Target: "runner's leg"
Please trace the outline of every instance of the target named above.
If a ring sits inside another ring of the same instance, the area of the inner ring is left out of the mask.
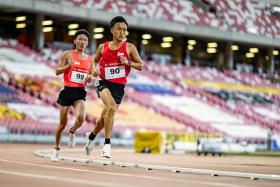
[[[76,115],[76,119],[74,125],[70,130],[70,132],[74,134],[77,129],[81,127],[85,119],[85,102],[83,100],[79,100],[74,102],[74,107]]]
[[[61,106],[60,111],[60,122],[58,127],[56,131],[56,139],[55,141],[56,147],[54,148],[59,149],[60,149],[60,143],[61,135],[66,126],[67,122],[67,115],[70,108],[69,106]]]
[[[99,92],[100,96],[101,99],[105,106],[104,107],[106,114],[105,112],[104,119],[105,137],[106,139],[110,139],[112,134],[112,130],[114,119],[115,114],[117,107],[117,105],[110,92],[109,89],[106,88]]]

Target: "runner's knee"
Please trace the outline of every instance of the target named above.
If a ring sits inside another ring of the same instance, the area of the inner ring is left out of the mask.
[[[108,111],[107,106],[105,106],[101,114],[101,120],[104,120],[105,116],[106,116]]]
[[[64,122],[60,122],[59,127],[59,128],[63,130],[64,129],[65,129],[67,122],[68,121],[62,121]]]
[[[116,110],[116,106],[112,104],[110,106],[109,104],[106,108],[108,114],[114,114]]]
[[[81,125],[83,123],[85,118],[83,114],[78,114],[76,118],[76,119]]]

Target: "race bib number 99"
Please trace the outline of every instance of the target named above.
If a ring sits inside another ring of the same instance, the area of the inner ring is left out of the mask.
[[[71,82],[80,83],[84,83],[87,75],[87,73],[80,72],[76,71],[72,71],[71,80]]]
[[[125,70],[124,66],[113,66],[111,67],[106,67],[105,70],[105,78],[107,79],[111,79],[125,77]]]

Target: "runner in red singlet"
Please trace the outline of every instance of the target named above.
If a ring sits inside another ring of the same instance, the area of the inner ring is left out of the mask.
[[[53,154],[51,158],[54,161],[58,161],[59,157],[60,143],[61,135],[67,123],[67,117],[70,107],[73,106],[75,111],[76,117],[75,123],[71,129],[70,129],[68,145],[72,148],[75,144],[75,132],[78,128],[82,126],[85,116],[85,103],[87,92],[85,87],[87,83],[91,81],[93,78],[88,76],[89,70],[93,60],[92,56],[85,54],[84,51],[88,44],[89,34],[86,30],[82,29],[76,31],[75,36],[74,43],[76,46],[75,50],[69,50],[64,52],[57,67],[56,71],[56,75],[64,74],[64,88],[60,91],[57,103],[61,105],[60,110],[60,122],[56,132],[55,147]]]
[[[124,17],[118,16],[111,20],[110,25],[111,32],[113,36],[113,40],[109,42],[105,42],[98,47],[92,66],[90,70],[90,75],[95,76],[99,76],[96,88],[98,95],[101,99],[104,105],[101,115],[99,119],[97,119],[97,124],[91,133],[90,133],[88,141],[85,147],[86,154],[89,155],[92,149],[94,139],[99,132],[104,128],[105,130],[105,140],[101,156],[103,157],[110,158],[111,156],[111,144],[110,139],[112,134],[112,130],[114,119],[115,113],[124,95],[124,90],[127,79],[131,68],[141,71],[142,69],[142,61],[137,51],[136,47],[132,44],[124,41],[128,25]],[[98,69],[97,64],[99,67]]]

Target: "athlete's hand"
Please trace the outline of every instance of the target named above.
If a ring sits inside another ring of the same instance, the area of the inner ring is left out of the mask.
[[[85,80],[88,84],[89,83],[93,80],[93,75],[88,75]]]
[[[128,66],[130,66],[130,64],[128,60],[125,56],[121,56],[120,58],[120,62],[125,65]]]
[[[92,73],[93,77],[96,77],[100,75],[100,71],[98,69],[94,69],[93,74]]]

